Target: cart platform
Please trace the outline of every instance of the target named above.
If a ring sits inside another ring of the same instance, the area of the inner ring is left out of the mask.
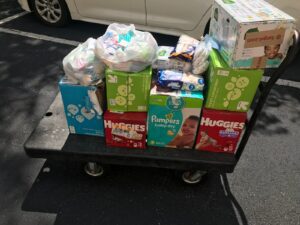
[[[26,153],[31,157],[64,160],[74,160],[107,164],[130,165],[135,166],[154,167],[184,170],[191,170],[227,173],[233,172],[235,167],[241,156],[257,120],[258,116],[262,109],[273,86],[283,73],[294,60],[298,52],[300,45],[299,33],[296,29],[293,36],[293,42],[289,50],[285,59],[278,68],[264,72],[270,77],[266,83],[261,82],[258,90],[259,94],[257,100],[253,106],[254,110],[245,127],[244,133],[235,154],[210,152],[186,149],[161,148],[155,147],[149,147],[146,149],[133,149],[113,147],[106,147],[104,137],[102,137],[70,134],[66,123],[63,106],[60,94],[58,94],[49,109],[36,128],[29,137],[24,146]]]
[[[104,164],[113,164],[139,166],[156,167],[162,168],[179,169],[187,170],[192,169],[221,172],[232,172],[237,162],[233,154],[208,152],[186,149],[161,148],[157,147],[149,147],[145,149],[133,149],[113,147],[107,147],[105,144],[105,138],[102,137],[70,134],[67,126],[62,101],[59,93],[47,112],[24,145],[26,153],[31,157],[36,158],[48,158],[55,159],[89,161],[98,162]]]

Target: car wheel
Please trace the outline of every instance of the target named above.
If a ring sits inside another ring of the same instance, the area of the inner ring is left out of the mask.
[[[66,4],[63,0],[30,0],[30,2],[31,8],[35,15],[44,23],[51,26],[63,26],[67,24],[68,24],[71,19],[70,14],[68,8]]]

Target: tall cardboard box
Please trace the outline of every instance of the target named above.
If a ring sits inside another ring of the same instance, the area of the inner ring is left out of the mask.
[[[151,89],[149,102],[148,121],[148,136],[147,141],[148,145],[154,146],[178,148],[192,148],[194,144],[198,127],[203,100],[203,96],[202,92],[175,91],[171,92],[164,92],[158,91],[156,86]]]
[[[222,56],[231,68],[274,68],[278,67],[285,57],[295,28],[295,20],[291,17],[263,0],[215,0],[212,9],[209,34],[220,44],[220,51]]]
[[[205,106],[207,108],[221,110],[235,111],[244,112],[248,111],[256,92],[257,88],[259,84],[263,74],[263,70],[237,70],[229,67],[225,62],[220,55],[216,50],[212,50],[210,57],[210,65],[208,75],[207,88],[207,92]]]
[[[59,87],[61,94],[68,126],[70,133],[77,134],[81,134],[99,136],[104,136],[103,117],[103,112],[105,108],[104,103],[105,92],[104,87],[104,82],[97,85],[89,86],[76,85],[71,83],[64,77],[59,83]]]
[[[149,67],[144,70],[140,72],[136,73],[123,72],[119,71],[115,71],[108,69],[106,71],[106,76],[107,98],[107,106],[110,111],[115,111],[124,112],[128,111],[137,112],[143,112],[147,111],[148,107],[148,101],[151,81],[152,73],[152,69],[153,68]]]

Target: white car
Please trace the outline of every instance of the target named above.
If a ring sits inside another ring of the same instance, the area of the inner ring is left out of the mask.
[[[58,26],[66,25],[71,19],[104,24],[109,24],[113,22],[130,23],[134,23],[138,29],[167,34],[178,35],[185,33],[197,38],[201,37],[204,31],[207,32],[208,28],[208,23],[210,16],[210,10],[213,0],[159,0],[18,0],[22,8],[27,11],[33,11],[40,20],[49,25]],[[272,4],[289,14],[295,18],[299,17],[300,5],[298,0],[267,0]],[[299,29],[299,22],[297,26]]]

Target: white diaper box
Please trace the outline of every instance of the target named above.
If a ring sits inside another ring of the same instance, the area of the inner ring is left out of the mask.
[[[278,67],[286,56],[295,27],[295,19],[276,8],[270,4],[262,0],[215,0],[213,5],[209,33],[219,44],[219,50],[223,58],[231,68],[274,68]]]

